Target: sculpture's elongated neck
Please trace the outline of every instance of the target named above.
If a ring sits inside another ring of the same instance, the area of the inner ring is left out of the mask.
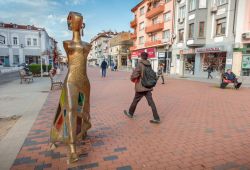
[[[80,31],[73,31],[73,41],[78,42],[82,41],[81,40],[81,38]]]

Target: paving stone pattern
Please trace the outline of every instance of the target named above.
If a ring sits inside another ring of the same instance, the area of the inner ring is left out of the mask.
[[[107,170],[173,170],[177,169],[184,170],[188,169],[194,170],[215,169],[213,170],[250,169],[250,90],[245,88],[239,90],[227,89],[223,90],[218,88],[211,84],[183,80],[167,79],[165,86],[159,83],[152,93],[161,118],[161,124],[157,125],[148,123],[152,116],[151,111],[145,99],[138,105],[134,118],[130,119],[123,114],[123,109],[128,109],[134,94],[134,89],[133,85],[129,80],[129,73],[123,72],[109,72],[107,78],[101,78],[99,69],[89,68],[88,71],[91,82],[91,105],[92,127],[88,134],[87,139],[78,143],[77,149],[80,155],[80,159],[77,163],[69,165],[67,162],[67,146],[60,142],[57,148],[51,152],[49,148],[49,132],[60,94],[60,90],[51,91],[49,95],[22,147],[11,169],[13,170],[20,169],[63,169],[76,170],[80,169]]]

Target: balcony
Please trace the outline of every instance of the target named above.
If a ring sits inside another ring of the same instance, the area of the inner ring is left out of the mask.
[[[145,47],[149,47],[159,45],[163,44],[162,43],[162,41],[161,40],[158,40],[154,41],[148,41],[145,43]]]
[[[137,20],[135,18],[134,20],[130,22],[130,26],[131,28],[135,28],[137,25]]]
[[[153,8],[149,11],[146,13],[146,18],[150,19],[151,18],[152,18],[157,15],[164,12],[164,7],[166,6],[162,5],[158,5],[160,6]]]
[[[136,33],[132,33],[130,37],[132,39],[136,39],[137,38],[137,34]]]
[[[130,51],[132,51],[136,50],[136,46],[131,46],[130,49]]]
[[[159,31],[163,30],[164,26],[164,23],[157,23],[159,24],[154,24],[150,26],[146,27],[145,31],[146,33],[150,33]]]

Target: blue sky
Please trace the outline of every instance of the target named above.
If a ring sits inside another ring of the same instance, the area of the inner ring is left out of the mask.
[[[74,11],[79,12],[83,14],[86,25],[84,32],[85,35],[83,39],[84,41],[88,41],[99,32],[110,29],[114,31],[126,31],[130,30],[129,22],[134,18],[131,9],[142,0],[0,0],[0,22],[14,23],[28,25],[34,25],[40,27],[46,28],[47,32],[59,42],[59,47],[63,53],[64,52],[61,41],[71,39],[72,36],[70,31],[67,30],[66,18],[69,12],[70,11]]]

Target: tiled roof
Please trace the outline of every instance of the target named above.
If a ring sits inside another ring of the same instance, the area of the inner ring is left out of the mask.
[[[19,29],[34,30],[46,30],[44,28],[40,28],[36,27],[33,25],[20,25],[12,23],[2,23],[1,21],[0,26],[0,28],[8,28]]]

